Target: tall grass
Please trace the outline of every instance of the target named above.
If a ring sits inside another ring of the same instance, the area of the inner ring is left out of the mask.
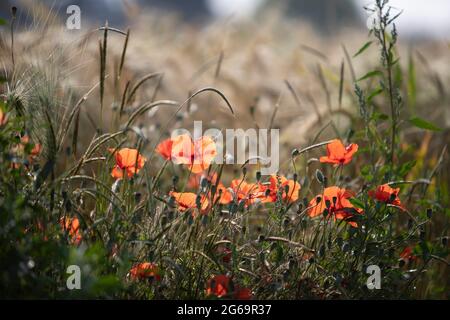
[[[154,44],[174,36],[171,24],[165,20],[166,32],[123,31],[107,26],[92,30],[66,48],[49,51],[46,43],[30,53],[23,52],[34,31],[15,33],[12,19],[10,31],[3,27],[1,53],[4,76],[0,123],[0,223],[1,227],[0,290],[2,297],[185,299],[236,298],[247,288],[245,296],[260,299],[299,299],[448,298],[448,230],[449,214],[448,129],[419,113],[425,104],[433,102],[440,111],[445,105],[421,86],[412,50],[406,70],[402,63],[395,22],[387,1],[377,0],[374,8],[379,17],[369,39],[351,58],[349,45],[325,43],[339,53],[337,59],[307,45],[292,47],[279,38],[270,39],[291,59],[285,64],[277,61],[276,55],[257,33],[232,30],[241,39],[224,48],[207,48],[214,58],[206,62],[203,41],[215,37],[219,30],[196,31],[194,45],[189,31],[162,49]],[[259,164],[240,166],[213,164],[204,172],[205,178],[217,174],[218,180],[199,178],[185,167],[161,158],[154,149],[173,129],[190,125],[194,119],[208,120],[210,126],[232,127],[281,128],[282,136],[280,173],[275,177],[261,176]],[[117,164],[116,153],[123,148],[133,148],[148,159],[137,174],[116,179],[110,173]],[[350,164],[334,166],[318,161],[334,138],[360,145]],[[336,219],[331,210],[338,200],[324,196],[332,185],[350,191],[347,210],[351,220]],[[275,183],[269,204],[237,197],[247,181],[263,188]],[[66,290],[67,266],[74,264],[82,268],[82,290]],[[380,266],[382,278],[380,290],[368,290],[366,269],[370,265]],[[400,207],[392,193],[384,202],[369,196],[380,184],[399,189]],[[221,183],[228,187],[233,179],[239,182],[228,205],[214,199]],[[170,192],[193,192],[196,196],[195,205],[184,211]],[[432,78],[440,98],[448,100],[448,94],[440,87],[441,77],[427,65],[422,72]],[[167,59],[168,70],[155,69],[156,63],[145,69],[147,53],[159,61]],[[217,294],[214,287],[220,274],[230,279],[224,295]],[[139,263],[152,263],[152,274],[132,276]],[[301,185],[298,195],[283,184],[283,175]],[[89,70],[82,75],[73,73],[71,63]],[[324,210],[314,218],[310,212],[323,201]],[[293,29],[291,22],[277,22],[280,29]],[[251,49],[239,50],[239,45],[250,41]],[[82,55],[80,60],[68,51],[69,47]],[[80,225],[75,231],[69,221],[78,220]],[[89,86],[80,87],[80,79],[88,79]],[[206,198],[210,204],[205,210],[201,202]],[[36,154],[38,144],[43,150]]]

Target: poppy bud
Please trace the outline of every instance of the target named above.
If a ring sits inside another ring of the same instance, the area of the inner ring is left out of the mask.
[[[309,203],[308,199],[305,197],[302,199],[302,202],[304,207],[308,207]]]
[[[263,235],[259,235],[258,238],[258,242],[263,242],[265,240],[265,236]]]
[[[419,236],[422,241],[426,238],[425,237],[426,234],[424,229],[421,229],[420,232]]]
[[[441,241],[443,246],[447,246],[448,241],[448,237],[443,237]]]
[[[139,203],[141,199],[142,195],[140,192],[135,192],[134,195],[136,204],[137,203]]]
[[[289,194],[289,185],[285,185],[284,190],[285,188],[285,193],[288,194]]]
[[[168,206],[172,208],[175,207],[175,198],[176,197],[172,196],[169,198],[168,205]]]
[[[297,214],[301,214],[303,210],[303,205],[301,204],[299,204],[296,212]]]
[[[283,223],[285,228],[289,226],[290,220],[291,219],[287,218],[285,219],[284,219]]]
[[[11,8],[11,13],[13,18],[17,17],[16,16],[17,11],[17,7],[13,6]]]
[[[67,212],[71,212],[72,204],[71,206],[71,202],[69,199],[64,202],[65,204],[65,208]]]
[[[266,189],[265,192],[265,197],[268,197],[270,195],[271,191],[270,189]]]
[[[342,247],[342,251],[344,252],[348,252],[350,249],[350,244],[347,242],[345,242]]]
[[[328,210],[331,206],[331,204],[330,200],[326,199],[325,202],[326,207]]]
[[[259,182],[261,178],[261,173],[262,172],[258,171],[256,173],[256,180]]]
[[[318,204],[322,201],[322,197],[318,196],[316,198],[316,204]]]
[[[432,214],[433,212],[432,208],[428,208],[426,212],[428,218],[431,219],[432,218]]]
[[[161,226],[164,227],[167,223],[168,220],[166,215],[163,215],[161,218]]]
[[[333,203],[333,205],[336,205],[337,199],[338,198],[334,196],[332,199]]]
[[[324,245],[321,245],[320,249],[319,250],[319,256],[322,257],[325,255],[325,251],[326,249]]]
[[[399,268],[402,268],[405,264],[405,260],[403,259],[399,259],[398,264]]]
[[[180,178],[176,175],[172,177],[172,183],[175,187],[177,183],[178,183],[179,179]]]
[[[324,182],[324,176],[322,172],[318,169],[317,168],[315,175],[316,173],[316,177],[319,183],[323,184]]]
[[[201,195],[197,195],[196,200],[196,205],[199,210],[201,209]]]
[[[242,169],[242,173],[245,177],[246,176],[247,170],[246,166],[245,168],[244,166]]]
[[[413,226],[413,221],[414,220],[410,219],[408,221],[408,229],[411,229]]]

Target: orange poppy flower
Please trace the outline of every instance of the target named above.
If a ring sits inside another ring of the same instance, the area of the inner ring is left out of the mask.
[[[229,292],[229,288],[231,280],[229,276],[223,275],[217,275],[208,281],[206,291],[206,295],[209,296],[215,296],[219,298],[226,296]]]
[[[160,275],[158,266],[156,264],[148,262],[142,262],[144,263],[139,263],[134,266],[130,269],[129,276],[134,280],[141,280],[149,278],[152,278],[158,281],[160,281],[161,277]]]
[[[167,160],[171,160],[172,158],[172,147],[173,143],[172,139],[168,138],[170,139],[166,139],[157,145],[156,150],[156,152],[160,154],[161,156]]]
[[[252,293],[251,289],[247,288],[242,288],[238,287],[235,292],[234,294],[234,298],[238,300],[248,300],[252,299]]]
[[[264,190],[265,197],[262,202],[276,202],[278,193],[281,189],[282,200],[288,200],[288,202],[293,202],[297,201],[299,196],[300,184],[293,180],[289,180],[283,176],[271,175],[269,179],[269,184],[266,190]]]
[[[413,252],[412,247],[408,246],[409,247],[405,247],[403,251],[400,253],[400,257],[406,264],[417,259],[417,257]]]
[[[82,242],[82,237],[80,229],[80,223],[78,218],[76,217],[71,218],[69,217],[65,217],[61,218],[60,223],[64,231],[67,231],[70,237],[73,244],[78,245]]]
[[[196,189],[200,187],[202,181],[205,179],[211,184],[216,184],[217,182],[217,174],[218,173],[214,172],[208,176],[207,175],[206,173],[199,173],[190,175],[189,179],[187,184],[189,188]]]
[[[171,158],[175,163],[187,165],[192,173],[196,174],[200,173],[208,168],[216,156],[217,152],[215,143],[211,137],[204,136],[194,141],[192,139],[189,135],[185,134],[172,139]]]
[[[25,135],[20,138],[20,143],[12,148],[12,152],[19,156],[23,156],[25,152],[25,149],[27,145],[31,144],[30,137],[27,135]],[[38,143],[33,145],[33,147],[28,155],[27,159],[29,164],[32,164],[37,157],[38,157],[42,150],[42,145]],[[18,163],[12,163],[12,168],[16,169],[20,168],[20,164]]]
[[[400,189],[401,188],[391,188],[388,184],[384,184],[377,187],[376,190],[371,190],[368,192],[369,196],[381,202],[394,205],[403,209],[405,209],[398,196]]]
[[[212,202],[214,203],[217,201],[221,204],[229,204],[233,199],[233,195],[222,183],[217,181],[218,180],[217,173],[215,172],[208,177],[204,174],[195,174],[190,177],[188,183],[188,187],[194,189],[198,189],[200,186],[203,179],[208,180],[211,186],[215,185],[217,186],[214,198]],[[209,192],[209,196],[211,197],[211,192]]]
[[[147,159],[140,154],[139,154],[138,150],[134,149],[126,148],[121,149],[118,151],[114,151],[116,150],[110,147],[109,151],[114,152],[116,163],[111,173],[112,176],[117,179],[123,178],[125,171],[127,176],[127,177],[131,177],[139,172],[143,167]]]
[[[230,186],[235,196],[237,201],[239,202],[243,200],[246,202],[246,206],[254,203],[259,199],[263,199],[264,195],[265,189],[262,185],[253,183],[247,183],[246,181],[239,179],[233,179]]]
[[[182,211],[183,212],[188,210],[197,208],[197,194],[189,192],[174,192],[172,191],[168,194],[173,197],[178,206],[178,210]],[[202,196],[200,202],[201,207],[199,211],[203,212],[208,208],[209,203],[206,197]]]
[[[338,165],[343,165],[348,164],[352,160],[352,156],[356,153],[358,149],[358,145],[353,143],[345,147],[340,139],[335,139],[327,145],[327,156],[320,157],[320,163],[329,163]]]
[[[315,217],[321,215],[324,211],[328,211],[328,215],[333,215],[335,219],[347,220],[355,215],[351,212],[360,213],[364,212],[362,209],[354,207],[349,200],[353,195],[350,191],[334,186],[325,188],[323,194],[319,195],[315,198],[310,201],[309,206],[311,207],[308,211],[308,215],[311,217]],[[357,223],[353,221],[347,221],[352,227],[357,227]],[[318,204],[318,197],[322,198]]]
[[[8,119],[7,113],[6,115],[0,108],[0,127],[6,124]]]
[[[233,200],[233,195],[229,190],[229,189],[225,187],[222,183],[218,182],[216,192],[214,198],[214,202],[218,200],[219,203],[225,205],[231,203]]]

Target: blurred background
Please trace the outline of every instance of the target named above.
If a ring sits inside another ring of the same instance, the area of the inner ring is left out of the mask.
[[[282,9],[283,13],[288,17],[310,22],[325,35],[332,35],[336,28],[365,25],[366,15],[362,7],[371,3],[367,0],[318,0],[314,1],[302,0],[164,0],[53,0],[1,0],[0,5],[0,15],[4,18],[8,17],[11,5],[30,8],[35,5],[40,4],[50,7],[64,16],[67,5],[74,4],[80,6],[84,18],[94,25],[103,24],[107,19],[111,25],[122,26],[127,26],[133,23],[132,14],[133,10],[140,13],[149,10],[174,14],[186,21],[200,26],[219,18],[252,19],[257,19],[259,13],[270,7],[276,6]],[[421,38],[426,37],[448,39],[450,34],[450,20],[447,15],[450,10],[450,1],[442,0],[423,1],[419,0],[391,0],[390,5],[404,11],[398,21],[398,25],[402,32],[402,36],[410,38]],[[26,11],[21,13],[21,19],[31,21],[31,13]]]
[[[176,123],[164,126],[173,115],[173,109],[152,110],[136,121],[136,128],[148,141],[160,135],[166,136],[175,127],[191,128],[193,120],[203,120],[206,126],[228,128],[278,128],[286,157],[294,147],[309,144],[320,132],[321,138],[345,135],[359,109],[354,93],[354,81],[380,66],[380,52],[375,43],[362,54],[354,58],[355,53],[368,41],[368,15],[364,8],[372,3],[366,0],[169,0],[1,0],[0,16],[9,20],[11,5],[18,6],[16,45],[25,73],[30,65],[51,74],[56,88],[64,89],[68,97],[61,106],[69,108],[99,81],[99,43],[104,35],[96,30],[108,20],[109,26],[131,31],[120,79],[116,76],[124,46],[124,36],[113,32],[108,35],[106,72],[110,77],[106,80],[103,122],[111,125],[107,130],[116,130],[119,123],[113,121],[127,83],[133,86],[151,73],[158,75],[146,81],[124,108],[126,115],[145,102],[166,99],[182,102],[194,92],[205,87],[215,87],[225,95],[235,109],[235,116],[231,116],[223,100],[210,92],[199,96],[176,117]],[[450,94],[447,88],[450,81],[450,67],[448,63],[450,27],[450,0],[421,1],[391,0],[392,15],[401,14],[397,21],[399,61],[396,77],[404,98],[403,117],[422,116],[444,129],[450,128]],[[97,130],[100,117],[98,93],[95,89],[80,116],[83,129],[79,134],[79,150],[83,149]],[[77,4],[81,10],[81,30],[69,30],[65,27],[67,6]],[[10,65],[9,35],[5,31],[0,47],[4,48],[4,65]],[[423,141],[423,130],[409,129],[404,132],[414,144]],[[376,97],[373,102],[381,112],[390,113],[382,98]],[[440,139],[430,139],[430,150],[440,150]],[[363,84],[369,91],[377,86],[377,82],[372,80]],[[339,87],[341,72],[343,77],[342,98]],[[55,89],[55,97],[61,102],[60,92]]]

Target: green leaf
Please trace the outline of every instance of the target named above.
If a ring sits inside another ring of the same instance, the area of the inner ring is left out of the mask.
[[[382,88],[378,88],[376,89],[370,93],[371,94],[367,97],[367,101],[370,103],[374,97],[375,97],[384,91],[383,90]]]
[[[367,49],[372,43],[372,41],[369,41],[365,43],[353,56],[353,58],[357,57],[359,55]]]
[[[0,26],[5,25],[9,24],[8,23],[7,20],[6,20],[2,18],[0,18]]]
[[[442,131],[442,129],[432,123],[429,122],[419,117],[414,117],[409,120],[409,122],[412,124],[417,127],[425,130],[436,131]]]
[[[370,78],[376,76],[381,76],[382,74],[382,72],[377,70],[373,70],[375,71],[371,71],[366,74],[357,80],[357,82]]]
[[[360,199],[356,198],[349,198],[350,203],[354,206],[361,209],[364,209],[364,204]]]

